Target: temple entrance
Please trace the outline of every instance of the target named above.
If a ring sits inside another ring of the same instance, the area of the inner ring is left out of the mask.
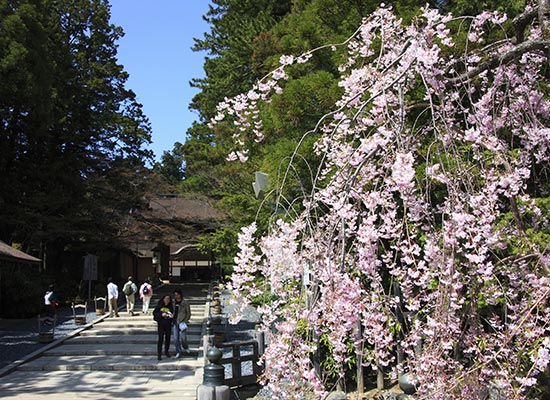
[[[170,282],[208,282],[212,279],[214,270],[214,263],[211,255],[199,252],[195,244],[189,244],[178,246],[171,246],[170,259]]]

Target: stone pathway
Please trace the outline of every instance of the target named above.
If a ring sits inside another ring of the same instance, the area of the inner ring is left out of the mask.
[[[0,378],[0,399],[110,399],[117,398],[196,399],[196,387],[202,383],[203,364],[202,349],[203,321],[208,314],[206,301],[208,285],[183,285],[184,296],[191,303],[192,315],[188,337],[192,354],[182,358],[164,358],[158,362],[156,355],[156,324],[150,315],[140,315],[131,316],[121,310],[119,318],[101,317],[69,338],[62,338],[38,350],[41,354],[30,356],[32,360],[18,364],[15,371]],[[155,292],[155,297],[159,298],[165,293],[171,293],[176,285],[166,285]],[[140,309],[140,304],[136,304],[136,310]],[[151,304],[157,304],[154,298]]]

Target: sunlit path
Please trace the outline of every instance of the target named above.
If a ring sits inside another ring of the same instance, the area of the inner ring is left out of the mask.
[[[191,353],[183,358],[164,358],[158,362],[156,355],[156,344],[157,340],[156,325],[151,314],[130,316],[122,310],[119,318],[106,318],[75,336],[41,354],[35,359],[21,364],[12,372],[0,379],[0,398],[11,399],[77,399],[147,398],[174,399],[194,399],[197,387],[202,381],[203,368],[202,347],[203,324],[207,311],[206,301],[208,290],[208,284],[182,285],[184,295],[190,304],[192,311],[188,337]],[[156,290],[152,305],[165,293],[171,293],[177,285],[166,285]]]

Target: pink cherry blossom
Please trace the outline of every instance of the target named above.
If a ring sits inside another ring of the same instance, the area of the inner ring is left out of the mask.
[[[404,370],[411,373],[419,384],[415,399],[476,399],[488,397],[527,399],[538,375],[550,362],[548,301],[550,296],[549,249],[530,237],[528,230],[547,229],[548,223],[533,194],[533,173],[547,169],[550,158],[550,103],[546,87],[547,54],[534,49],[509,62],[499,62],[489,71],[482,68],[485,59],[497,58],[517,45],[508,39],[486,48],[490,29],[499,29],[508,17],[491,11],[462,20],[468,30],[466,39],[452,30],[453,17],[425,7],[415,23],[407,27],[384,5],[365,20],[350,40],[327,47],[341,47],[348,57],[339,68],[342,96],[312,130],[319,136],[314,149],[323,161],[307,183],[312,192],[300,199],[273,198],[276,204],[285,209],[289,202],[304,205],[283,216],[277,215],[265,232],[257,232],[256,223],[242,229],[231,285],[238,305],[233,322],[256,295],[269,292],[273,300],[258,306],[268,344],[264,358],[267,367],[262,379],[278,400],[307,391],[323,399],[329,389],[314,360],[322,338],[327,342],[336,375],[342,377],[349,359],[360,354],[365,368],[374,371],[383,366],[389,378]],[[284,67],[309,60],[314,51],[301,55],[282,55],[279,67],[255,85],[247,94],[223,100],[211,125],[233,123],[235,147],[228,158],[245,162],[254,155],[248,146],[268,135],[261,122],[260,104],[269,102],[273,95],[283,90],[276,82],[290,78]],[[526,30],[526,40],[541,40],[541,30],[536,25]],[[448,47],[458,44],[465,54],[448,55]],[[284,194],[288,174],[282,174],[278,189]],[[409,104],[406,99],[420,95],[423,104]]]

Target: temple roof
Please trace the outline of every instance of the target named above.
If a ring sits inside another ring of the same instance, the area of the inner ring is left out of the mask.
[[[36,264],[41,262],[41,260],[15,248],[1,241],[0,242],[0,260],[1,260],[26,264]]]
[[[149,205],[152,215],[158,219],[173,220],[197,221],[221,220],[225,217],[221,212],[214,208],[210,201],[206,198],[201,198],[183,197],[174,195],[172,196],[160,196],[150,200]]]

